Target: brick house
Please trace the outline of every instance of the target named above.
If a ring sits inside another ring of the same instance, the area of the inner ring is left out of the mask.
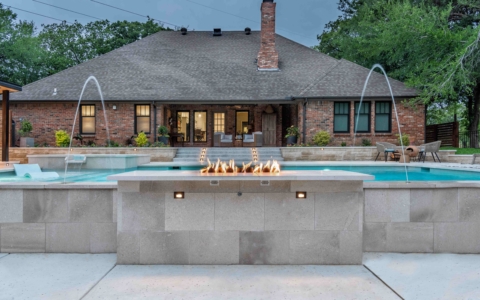
[[[247,132],[263,131],[265,146],[285,146],[286,127],[297,125],[301,132],[301,142],[309,143],[316,132],[326,129],[333,138],[332,146],[345,141],[350,146],[353,140],[355,117],[364,83],[369,70],[346,60],[338,60],[275,34],[275,2],[264,0],[261,6],[261,32],[249,31],[223,32],[219,29],[209,32],[163,31],[61,72],[25,86],[22,91],[11,95],[12,120],[29,119],[33,124],[36,143],[54,145],[54,131],[60,129],[71,131],[79,96],[85,81],[89,76],[94,75],[100,83],[106,104],[105,113],[108,119],[111,139],[124,145],[129,138],[141,131],[146,132],[152,142],[157,138],[156,128],[165,124],[171,132],[177,131],[186,137],[185,146],[213,147],[213,133],[219,131],[235,135]],[[376,72],[371,78],[360,114],[357,139],[367,138],[371,140],[396,142],[397,127],[388,87],[383,76]],[[91,140],[98,144],[105,144],[107,140],[103,110],[97,89],[91,81],[84,94],[75,133],[80,133],[86,141]],[[397,105],[402,132],[410,134],[412,143],[419,144],[424,142],[425,120],[425,106],[411,108],[402,104],[403,100],[416,96],[416,91],[390,78]]]

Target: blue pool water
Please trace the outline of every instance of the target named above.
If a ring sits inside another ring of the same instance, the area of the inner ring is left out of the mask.
[[[324,171],[335,170],[340,170],[349,171],[373,175],[375,176],[375,181],[406,181],[405,170],[403,166],[394,167],[388,166],[384,167],[378,166],[283,166],[281,170],[320,170]],[[422,167],[408,167],[409,181],[465,181],[480,180],[480,172],[452,170],[439,169]],[[107,176],[120,173],[137,170],[161,171],[174,170],[198,170],[202,167],[139,167],[136,169],[124,170],[112,172],[109,170],[100,170],[68,171],[67,182],[108,182]],[[5,173],[0,173],[0,183],[4,182],[28,182],[33,180],[26,178],[16,177],[13,171]],[[43,170],[46,171],[56,171],[61,175],[61,179],[52,181],[63,181],[63,170]]]

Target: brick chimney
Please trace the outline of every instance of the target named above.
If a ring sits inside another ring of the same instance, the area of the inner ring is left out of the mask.
[[[276,3],[273,2],[273,0],[263,0],[261,7],[261,47],[257,59],[258,59],[257,66],[260,71],[278,71],[278,53],[275,48],[275,31]]]

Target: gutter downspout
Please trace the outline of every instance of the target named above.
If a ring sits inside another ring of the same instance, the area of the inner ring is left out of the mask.
[[[308,99],[306,98],[304,99],[303,108],[303,126],[302,143],[305,144],[306,144],[306,112],[308,101]]]
[[[157,140],[157,108],[154,101],[153,103],[152,101],[152,103],[154,110],[154,144]]]

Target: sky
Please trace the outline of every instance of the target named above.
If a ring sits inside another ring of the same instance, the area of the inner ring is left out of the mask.
[[[260,30],[260,8],[262,0],[0,0],[6,6],[13,6],[12,10],[18,15],[18,19],[25,20],[33,20],[40,30],[42,24],[58,23],[58,21],[47,17],[73,22],[77,20],[83,24],[101,19],[107,19],[111,21],[125,20],[132,21],[145,21],[146,18],[138,15],[149,16],[157,20],[199,31],[212,30],[216,27],[226,31],[233,30],[242,30],[246,27],[256,30]],[[336,20],[340,13],[337,8],[338,0],[277,0],[276,33],[309,47],[318,44],[317,35],[322,33],[325,25],[330,21]],[[52,5],[87,15],[85,16],[57,8],[48,5]],[[46,16],[45,17],[18,10],[13,8],[25,10]],[[131,13],[110,7],[102,4],[114,6],[132,12]]]

